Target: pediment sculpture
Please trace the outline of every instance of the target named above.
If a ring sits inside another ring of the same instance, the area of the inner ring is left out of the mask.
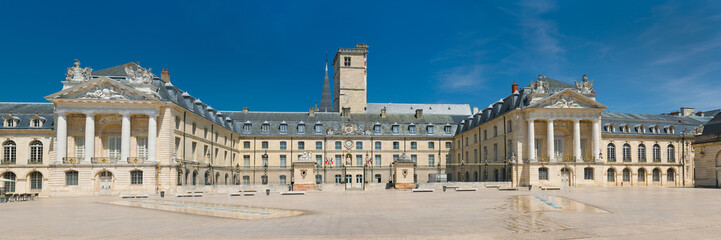
[[[583,108],[583,106],[577,102],[571,97],[567,96],[562,96],[555,98],[551,104],[545,107],[548,108]]]
[[[154,76],[151,72],[153,68],[149,68],[147,69],[143,68],[137,64],[129,64],[125,66],[125,71],[127,76],[130,83],[143,84],[150,84],[152,81]]]
[[[547,81],[544,80],[546,79],[540,75],[542,74],[539,74],[536,82],[531,81],[529,87],[530,85],[531,94],[544,94],[549,92],[549,85]]]
[[[92,68],[88,67],[82,68],[80,67],[80,63],[78,59],[75,59],[75,62],[73,67],[67,68],[67,73],[65,74],[66,78],[66,81],[75,82],[85,82],[90,80],[91,76]]]
[[[123,94],[123,90],[117,89],[113,86],[96,86],[91,90],[87,92],[83,95],[78,98],[81,99],[92,99],[113,100],[127,100],[128,98]]]
[[[575,81],[576,91],[582,94],[594,94],[595,92],[595,90],[593,90],[593,81],[589,81],[587,77],[587,74],[583,74],[582,78],[582,82],[578,83],[580,82]]]

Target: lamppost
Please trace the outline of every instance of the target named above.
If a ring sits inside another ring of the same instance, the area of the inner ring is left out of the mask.
[[[266,154],[265,152],[262,156],[264,172],[264,179],[265,177],[264,183],[262,180],[262,184],[268,184],[268,173],[267,175],[268,167],[268,156],[267,151],[266,149]]]
[[[235,175],[234,179],[234,183],[235,185],[239,185],[240,181],[240,177],[239,172],[240,174],[240,168],[239,163],[236,163],[235,170],[236,175]]]

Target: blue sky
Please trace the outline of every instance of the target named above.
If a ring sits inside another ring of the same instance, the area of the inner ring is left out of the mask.
[[[338,48],[354,47],[358,41],[369,44],[368,102],[421,103],[465,103],[482,108],[509,94],[513,81],[525,86],[539,74],[570,83],[587,73],[598,94],[597,100],[614,112],[660,113],[677,110],[682,105],[704,110],[721,108],[721,1],[519,1],[349,1],[249,1],[123,2],[95,1],[81,2],[5,1],[0,9],[0,81],[0,101],[39,102],[46,96],[60,90],[65,71],[77,57],[83,64],[97,70],[129,62],[139,62],[158,76],[161,68],[169,68],[173,84],[220,110],[240,110],[243,106],[258,111],[305,111],[320,99],[326,51],[331,60]]]

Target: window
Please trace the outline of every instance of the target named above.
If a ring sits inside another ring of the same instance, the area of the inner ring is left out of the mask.
[[[342,145],[341,141],[336,141],[335,144],[335,150],[340,150],[342,149]]]
[[[38,117],[31,119],[31,126],[37,128],[42,127],[43,121],[41,118],[36,118]]]
[[[175,120],[175,127],[176,129],[180,129],[180,125],[181,121],[179,117],[176,117]]]
[[[5,126],[8,127],[15,127],[17,123],[17,119],[13,117],[9,117],[7,118],[6,118],[5,122]]]
[[[261,184],[263,185],[267,185],[268,183],[268,177],[267,175],[263,175],[262,177],[261,175]]]
[[[639,169],[638,172],[638,182],[642,183],[645,182],[646,171],[643,169]]]
[[[305,124],[302,124],[302,123],[298,125],[297,128],[298,133],[301,134],[305,133]]]
[[[375,159],[374,162],[376,166],[381,166],[382,164],[382,162],[381,155],[375,155]]]
[[[356,177],[356,183],[362,183],[363,181],[363,175],[359,174],[357,174]]]
[[[344,57],[344,66],[351,66],[351,57]]]
[[[139,170],[135,170],[130,172],[131,174],[131,185],[142,185],[143,183],[143,172]]]
[[[399,142],[393,142],[393,149],[395,150],[399,150]]]
[[[250,155],[244,155],[243,158],[243,164],[244,168],[250,168]]]
[[[511,157],[509,156],[513,155],[513,147],[512,140],[508,140],[507,143],[507,148],[506,146],[507,154],[506,152],[507,157]],[[583,146],[583,141],[581,145]],[[582,148],[582,153],[584,152]]]
[[[630,176],[631,174],[630,169],[624,169],[622,172],[623,183],[624,182],[630,182]]]
[[[675,171],[673,169],[669,168],[667,171],[667,182],[672,183],[676,182],[675,181]]]
[[[197,160],[196,151],[197,147],[197,143],[196,142],[192,142],[191,145],[191,151],[193,160]]]
[[[484,150],[483,153],[484,151],[483,156],[484,154],[483,160],[486,161],[488,160],[488,150],[486,146],[484,146],[483,149]]]
[[[616,174],[614,169],[611,168],[607,170],[607,182],[615,182],[615,176]]]
[[[375,174],[375,177],[374,177],[376,181],[376,183],[381,183],[382,180],[381,175],[382,174]]]
[[[207,139],[208,137],[208,129],[206,128],[204,128],[204,138]]]
[[[43,177],[42,173],[36,171],[30,174],[30,185],[31,185],[30,189],[33,190],[40,190],[42,189],[42,185]]]
[[[484,130],[483,133],[483,140],[487,140],[487,130]]]
[[[382,146],[380,141],[378,141],[374,143],[375,147],[375,150],[381,150],[381,146]]]
[[[497,144],[494,143],[493,147],[494,161],[497,161],[498,159],[498,148]]]
[[[548,168],[539,168],[538,170],[538,174],[539,180],[548,180]]]
[[[335,177],[335,183],[338,184],[342,183],[342,178],[340,174],[336,174]]]
[[[645,145],[641,144],[638,147],[638,161],[641,162],[646,162],[646,150]]]
[[[417,142],[411,142],[411,150],[417,150]]]
[[[322,150],[323,148],[323,142],[319,141],[316,141],[315,146],[316,144],[316,150]]]
[[[430,150],[434,150],[435,147],[434,142],[428,142],[428,149]]]
[[[399,126],[397,125],[392,125],[392,133],[395,134],[399,134]]]
[[[434,134],[434,126],[432,125],[430,125],[426,127],[426,130],[428,134]]]
[[[319,174],[315,176],[315,183],[318,184],[322,184],[323,182],[323,180],[322,175]]]
[[[433,167],[435,163],[435,155],[431,154],[429,154],[428,157],[428,165],[431,167]]]
[[[284,123],[279,126],[279,130],[281,134],[285,134],[287,131],[287,124]]]
[[[336,167],[340,167],[341,166],[343,161],[342,156],[343,155],[335,155],[335,159],[334,164],[335,162]]]
[[[394,162],[398,161],[399,157],[399,155],[398,154],[394,154],[393,156],[393,160]]]
[[[607,147],[607,153],[608,161],[611,162],[615,162],[616,158],[615,151],[615,145],[613,144],[608,144]]]
[[[3,156],[2,163],[15,163],[17,154],[16,149],[16,145],[14,141],[6,141],[3,145]]]
[[[362,150],[363,148],[363,142],[358,141],[357,143],[356,141],[356,150]]]
[[[142,137],[138,137],[137,139],[136,137],[137,143],[137,149],[138,157],[143,158],[147,158],[148,156],[148,138]]]
[[[280,168],[286,168],[287,160],[287,159],[286,155],[280,155]]]
[[[38,164],[42,163],[43,157],[43,144],[39,141],[35,141],[31,142],[30,147],[30,159],[29,163],[33,163]]]
[[[315,126],[314,124],[314,129],[316,134],[321,134],[322,132],[322,125],[320,124],[316,124]]]
[[[410,134],[415,134],[416,132],[416,126],[414,125],[409,125],[408,128]]]
[[[451,134],[451,128],[452,130],[451,126],[444,126],[444,132],[447,134]]]
[[[381,125],[374,125],[373,130],[374,128],[374,133],[379,134],[381,133]]]
[[[243,131],[247,133],[251,131],[252,127],[252,124],[248,123],[245,123],[243,126]]]
[[[474,143],[477,143],[478,142],[478,138],[477,134],[475,134],[473,135]]]
[[[267,141],[263,141],[262,143],[261,141],[261,148],[264,149],[268,149],[268,143]]]
[[[244,185],[249,185],[250,183],[250,176],[246,175],[242,177],[243,181],[242,179]]]
[[[493,129],[493,136],[496,137],[498,136],[497,126],[494,126]]]
[[[265,154],[261,156],[262,160],[262,165],[264,166],[268,166],[268,156],[269,155]]]
[[[66,185],[78,185],[78,172],[76,171],[71,171],[73,170],[65,172]]]
[[[261,126],[261,131],[264,133],[268,133],[269,129],[269,124],[267,123],[263,123]]]
[[[305,149],[305,145],[303,141],[299,141],[298,144],[298,150],[303,150]]]
[[[284,175],[280,175],[279,178],[279,184],[284,185],[286,184],[286,176]]]
[[[474,149],[473,151],[474,155],[473,153],[474,158],[472,159],[474,159],[474,163],[478,163],[478,153],[477,149]]]
[[[356,155],[356,166],[363,166],[363,155]]]
[[[511,133],[513,129],[512,126],[512,121],[510,120],[508,121],[507,122],[507,129],[508,127],[507,132],[510,133]]]
[[[452,143],[450,142],[446,142],[445,144],[446,150],[451,150],[452,148]]]
[[[623,161],[626,162],[630,162],[631,160],[631,152],[630,145],[628,144],[624,144],[623,146],[622,153]]]
[[[652,178],[653,182],[660,182],[660,178],[661,172],[659,169],[654,169],[652,174]]]
[[[286,150],[287,148],[287,142],[285,141],[281,141],[280,144],[280,150]]]
[[[563,159],[564,147],[564,143],[563,139],[557,138],[555,139],[554,140],[554,154],[556,158],[558,158]]]
[[[250,141],[244,141],[243,146],[245,151],[246,150],[250,150],[250,145],[251,147]]]
[[[411,159],[413,162],[417,162],[417,155],[415,154],[411,154]]]
[[[594,173],[593,168],[587,167],[588,168],[584,168],[584,179],[587,180],[593,180],[594,178]]]
[[[15,185],[16,175],[12,172],[6,172],[6,173],[2,175],[2,177],[12,181],[8,181],[4,182],[4,191],[8,193],[14,193],[15,191]]]
[[[316,165],[317,167],[321,167],[323,164],[323,159],[322,155],[318,154],[317,156],[316,154]]]
[[[660,146],[657,144],[656,143],[653,147],[653,161],[656,162],[660,162],[661,159],[660,154]]]
[[[195,135],[196,133],[197,128],[197,124],[195,123],[193,123],[192,126],[192,134]]]
[[[668,145],[667,150],[667,161],[670,162],[674,162],[675,160],[675,149],[673,145]]]

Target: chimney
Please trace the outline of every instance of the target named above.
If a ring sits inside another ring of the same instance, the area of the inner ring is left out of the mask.
[[[682,107],[680,108],[681,114],[681,116],[693,116],[694,114],[695,109],[691,107]]]
[[[243,107],[242,110],[243,113],[248,113],[249,112],[249,108],[247,107]]]
[[[350,117],[350,115],[351,109],[347,107],[343,108],[342,109],[341,116],[344,117]]]
[[[384,108],[382,109],[381,110],[380,116],[383,118],[386,118],[387,114],[386,113],[386,109]]]
[[[415,112],[415,117],[418,119],[422,119],[423,117],[423,110],[421,109],[416,109]]]
[[[367,43],[357,43],[356,46],[356,48],[362,48],[367,49],[368,47]]]
[[[168,69],[163,68],[161,72],[161,80],[167,83],[171,82],[170,81],[170,77]]]
[[[514,81],[513,85],[512,86],[512,94],[516,93],[518,90],[518,84]]]
[[[313,107],[309,107],[309,116],[313,117],[315,114],[316,109]]]
[[[472,109],[472,114],[474,115],[478,113],[478,109],[479,110],[477,106],[474,106]]]

